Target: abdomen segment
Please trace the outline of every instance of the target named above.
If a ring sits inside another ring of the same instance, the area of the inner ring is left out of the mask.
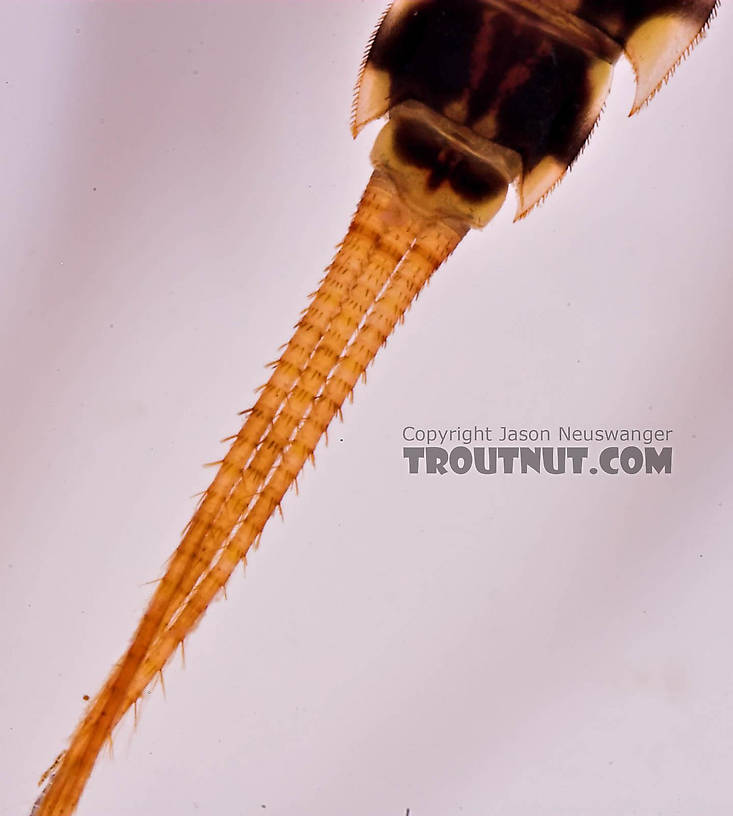
[[[613,64],[626,51],[637,71],[638,89],[635,110],[652,93],[704,28],[714,8],[714,0],[648,0],[614,3],[609,0],[396,0],[377,31],[360,78],[354,112],[354,131],[408,101],[416,102],[485,141],[514,152],[522,160],[516,179],[519,196],[518,217],[523,216],[552,189],[576,158],[597,121],[611,85]]]

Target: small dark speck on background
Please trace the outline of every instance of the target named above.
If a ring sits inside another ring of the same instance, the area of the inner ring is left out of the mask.
[[[84,694],[82,698],[85,701],[89,701],[90,697],[88,694]]]

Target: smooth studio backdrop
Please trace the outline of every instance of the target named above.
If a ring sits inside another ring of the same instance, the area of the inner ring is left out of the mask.
[[[177,656],[166,673],[166,700],[158,687],[147,697],[135,732],[129,717],[116,734],[113,759],[101,757],[79,808],[79,816],[136,814],[318,816],[494,816],[720,816],[732,812],[733,570],[733,323],[730,154],[733,17],[726,1],[706,40],[641,116],[626,119],[634,93],[631,70],[621,65],[603,122],[576,167],[543,207],[514,226],[511,203],[485,231],[468,236],[387,345],[299,486],[267,528],[260,548],[186,644],[186,669]],[[382,9],[381,1],[29,2],[0,5],[1,278],[0,656],[0,815],[27,816],[40,773],[50,764],[123,649],[178,538],[212,472],[199,467],[224,453],[217,440],[238,429],[237,411],[247,407],[342,236],[369,174],[368,156],[378,125],[352,143],[348,130],[350,96],[365,44]],[[674,473],[669,477],[410,476],[402,456],[402,427],[474,426],[656,427],[673,429]]]

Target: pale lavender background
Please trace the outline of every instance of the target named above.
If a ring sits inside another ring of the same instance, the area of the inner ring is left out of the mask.
[[[706,41],[647,112],[628,122],[632,74],[622,65],[604,121],[580,164],[543,209],[513,227],[509,208],[484,233],[470,236],[411,313],[302,483],[264,537],[262,548],[188,642],[185,673],[177,660],[167,674],[167,702],[156,688],[133,737],[129,721],[117,734],[114,761],[100,760],[78,814],[230,814],[238,816],[411,816],[719,815],[733,811],[733,658],[733,480],[733,306],[730,157],[733,15],[727,3]],[[374,127],[353,145],[347,127],[353,78],[382,2],[259,2],[238,3],[4,2],[0,7],[2,265],[0,588],[0,815],[26,816],[37,782],[124,647],[164,563],[210,474],[198,466],[220,455],[216,440],[237,429],[236,411],[246,407],[341,235],[366,179]],[[474,424],[656,425],[676,429],[673,478],[416,478],[407,476],[399,435],[403,424]]]

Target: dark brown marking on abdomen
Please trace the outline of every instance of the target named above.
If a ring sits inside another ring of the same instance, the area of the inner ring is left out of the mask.
[[[400,159],[422,169],[429,170],[428,188],[434,190],[446,183],[467,202],[476,203],[492,199],[505,189],[507,184],[505,178],[485,161],[450,146],[444,138],[432,128],[413,120],[402,120],[397,125],[395,135],[395,149]]]
[[[520,154],[527,172],[548,155],[570,165],[587,137],[588,108],[593,98],[587,75],[593,59],[584,52],[549,35],[522,16],[498,10],[479,0],[425,0],[378,33],[370,57],[375,67],[387,71],[390,77],[390,108],[412,98]],[[489,116],[494,124],[481,128]]]

